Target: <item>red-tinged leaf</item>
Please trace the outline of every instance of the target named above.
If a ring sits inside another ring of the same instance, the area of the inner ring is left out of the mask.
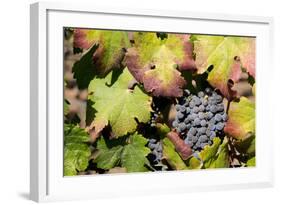
[[[191,70],[195,69],[195,64],[192,58],[192,45],[189,41],[189,35],[168,34],[168,37],[162,40],[157,37],[156,33],[142,33],[138,32],[134,34],[134,47],[128,49],[125,60],[129,70],[136,79],[143,84],[146,91],[151,92],[154,96],[177,97],[182,96],[182,89],[185,85],[185,81],[178,70]]]
[[[194,51],[196,55],[196,65],[199,73],[203,73],[207,70],[209,66],[213,65],[213,68],[209,74],[207,79],[210,84],[214,87],[218,88],[224,96],[230,100],[233,98],[236,92],[232,90],[229,86],[229,81],[236,83],[240,79],[242,71],[240,67],[244,67],[251,75],[255,76],[255,39],[248,37],[215,36],[207,35],[194,35]]]
[[[228,120],[224,129],[225,133],[226,133],[237,139],[243,139],[248,136],[246,135],[249,133],[255,133],[255,103],[251,102],[251,101],[244,97],[241,97],[239,102],[231,102],[228,113]]]
[[[168,133],[167,136],[173,144],[174,144],[175,148],[182,158],[184,160],[188,159],[192,154],[192,151],[189,145],[185,144],[185,143],[176,132],[171,131],[171,132]]]
[[[255,78],[255,66],[256,56],[255,52],[256,48],[255,45],[255,41],[252,37],[252,39],[250,39],[250,42],[248,52],[247,52],[242,55],[243,61],[242,60],[242,65],[248,72],[251,76]]]
[[[96,30],[92,29],[74,29],[74,47],[81,48],[86,50],[90,48],[94,45],[98,45],[97,50],[93,54],[92,60],[93,60],[97,74],[102,75],[107,74],[110,70],[121,67],[121,62],[125,54],[125,50],[122,48],[126,48],[130,46],[130,44],[127,32],[117,31]]]

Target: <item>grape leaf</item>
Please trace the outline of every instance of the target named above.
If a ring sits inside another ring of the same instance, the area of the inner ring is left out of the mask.
[[[113,85],[109,85],[112,78],[112,72],[104,78],[95,78],[90,82],[88,90],[89,94],[88,98],[93,102],[92,107],[95,111],[93,118],[94,119],[89,129],[94,129],[95,133],[99,133],[106,125],[110,124],[113,133],[116,138],[135,131],[137,126],[136,117],[139,122],[143,122],[145,123],[149,121],[151,108],[150,107],[151,102],[151,98],[141,90],[139,86],[135,86],[133,90],[128,88],[129,83],[134,79],[128,70],[124,69],[123,73],[120,74],[118,79]]]
[[[103,137],[98,140],[97,144],[98,154],[94,161],[97,165],[97,167],[103,169],[108,170],[120,164],[125,168],[127,172],[140,172],[147,171],[146,164],[149,165],[149,162],[146,157],[150,153],[150,149],[144,146],[147,144],[147,139],[140,135],[136,133],[129,136],[129,142],[123,145],[123,142],[115,143],[115,145],[111,142],[112,140],[105,141]]]
[[[186,144],[185,143],[183,139],[181,139],[181,138],[177,132],[173,131],[172,131],[168,133],[167,132],[167,136],[172,143],[174,144],[175,148],[175,149],[179,154],[183,160],[187,160],[192,154],[192,150],[190,146]]]
[[[226,137],[225,137],[223,142],[220,146],[214,160],[210,166],[210,168],[228,168],[229,166],[229,161],[228,156],[229,158],[228,149],[228,141]]]
[[[125,146],[122,152],[121,157],[121,161],[122,167],[126,168],[128,172],[140,172],[147,171],[147,168],[143,165],[147,164],[150,165],[146,157],[150,152],[150,149],[144,146],[147,144],[148,140],[142,136],[136,133],[130,137],[130,139],[129,144]]]
[[[220,138],[216,137],[213,139],[213,143],[210,147],[210,145],[206,145],[203,150],[199,153],[199,155],[203,162],[205,168],[209,168],[210,166],[214,161],[216,156],[219,149],[220,144],[221,142]]]
[[[65,116],[66,115],[69,113],[69,102],[68,101],[64,99],[64,103],[63,108],[64,112],[63,110]]]
[[[229,85],[229,80],[235,83],[239,80],[241,75],[242,71],[241,67],[244,67],[251,75],[255,76],[255,39],[248,37],[218,36],[203,35],[195,35],[194,46],[194,51],[196,55],[196,65],[199,73],[203,73],[207,70],[209,66],[213,65],[213,70],[209,73],[208,77],[208,81],[212,86],[217,88],[221,91],[223,95],[229,99],[236,93],[232,91]]]
[[[87,168],[88,164],[89,156],[90,158],[91,153],[90,149],[87,143],[85,143],[89,141],[89,137],[87,133],[83,130],[77,126],[69,125],[66,124],[64,130],[64,176],[76,176],[78,171],[83,171]]]
[[[203,165],[200,159],[198,159],[195,157],[191,157],[187,160],[188,166],[188,168],[191,169],[200,169],[202,166]]]
[[[128,68],[137,81],[143,83],[146,91],[150,92],[155,96],[178,97],[182,95],[182,89],[186,83],[180,72],[176,68],[183,70],[195,69],[195,64],[192,57],[192,45],[189,41],[189,35],[168,34],[168,37],[162,40],[157,37],[156,33],[146,33],[136,32],[134,35],[134,47],[128,49],[125,58],[126,63]]]
[[[85,143],[89,142],[89,135],[84,131],[86,130],[82,129],[75,125],[71,124],[64,124],[64,142],[65,144],[72,143]]]
[[[256,161],[255,157],[252,157],[252,158],[248,160],[246,164],[247,164],[248,167],[255,167]]]
[[[174,144],[168,138],[164,138],[163,141],[163,158],[166,159],[169,164],[173,169],[178,170],[184,170],[188,168],[178,153],[176,152]]]
[[[125,50],[122,48],[126,48],[130,46],[130,43],[127,32],[119,31],[96,30],[92,29],[74,29],[74,47],[78,48],[87,49],[91,48],[94,45],[98,45],[97,50],[92,54],[92,59],[95,64],[95,68],[98,74],[103,76],[113,69],[117,68],[121,68],[121,62],[125,54]],[[83,67],[79,68],[83,70]],[[83,77],[82,75],[78,77]]]
[[[228,114],[228,118],[224,131],[228,134],[237,139],[242,139],[246,137],[248,133],[255,133],[255,103],[250,101],[245,97],[241,97],[239,102],[232,102],[229,109]]]
[[[95,163],[97,163],[97,167],[103,169],[108,170],[114,167],[118,164],[120,160],[120,156],[123,148],[124,147],[120,145],[110,148],[106,145],[106,143],[104,139],[104,137],[102,137],[97,143],[98,154],[97,156],[94,160]]]

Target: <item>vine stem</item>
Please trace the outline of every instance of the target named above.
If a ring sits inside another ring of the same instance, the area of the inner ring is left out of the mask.
[[[228,100],[227,103],[227,107],[226,112],[228,115],[228,113],[230,106],[231,100]]]

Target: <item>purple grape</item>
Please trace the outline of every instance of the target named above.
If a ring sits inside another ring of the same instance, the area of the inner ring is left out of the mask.
[[[224,126],[224,123],[220,122],[216,125],[216,129],[220,131],[223,130]]]
[[[222,118],[221,114],[216,114],[214,117],[217,122],[219,122],[223,119]]]
[[[205,135],[201,135],[199,138],[199,139],[200,142],[204,142],[208,141],[208,137]]]
[[[215,105],[213,105],[210,107],[210,111],[213,113],[216,113],[217,111],[217,109]]]
[[[198,97],[202,98],[203,96],[204,98],[204,92],[200,91],[198,94]]]
[[[199,128],[198,129],[198,133],[201,134],[205,134],[207,129],[206,127],[201,127]]]
[[[198,113],[199,111],[199,107],[195,106],[192,111],[194,112],[192,113]]]
[[[181,107],[181,105],[177,104],[175,107],[176,111],[179,111]]]
[[[193,122],[194,125],[196,126],[200,125],[200,119],[198,118],[196,118]]]
[[[199,119],[204,119],[206,117],[205,113],[201,112],[199,112],[198,115]]]
[[[179,99],[179,103],[181,107],[176,106],[177,113],[176,118],[172,124],[176,130],[184,140],[186,144],[190,144],[189,145],[193,151],[199,151],[203,149],[207,144],[211,145],[213,143],[212,140],[218,135],[222,135],[224,126],[227,119],[227,114],[225,113],[224,104],[222,103],[223,97],[217,92],[210,88],[206,88],[205,92],[201,91],[196,94],[192,94],[188,91],[188,96]]]
[[[204,112],[205,110],[205,106],[203,105],[201,105],[198,107],[200,112]]]
[[[172,122],[172,125],[175,129],[179,124],[177,123],[179,122],[175,120],[175,121]]]
[[[179,110],[180,112],[185,113],[186,111],[186,107],[185,106],[181,106]]]
[[[190,113],[191,109],[188,107],[187,106],[185,111],[188,115]]]
[[[206,120],[202,120],[200,123],[201,126],[204,127],[207,125],[207,121]]]
[[[180,112],[179,111],[176,115],[176,118],[179,119],[183,119],[184,118],[184,114],[183,114]]]

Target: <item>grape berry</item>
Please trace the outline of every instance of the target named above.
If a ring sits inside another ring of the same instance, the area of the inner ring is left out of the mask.
[[[153,138],[151,138],[150,140],[149,138],[148,146],[151,150],[151,152],[154,156],[153,162],[157,163],[156,164],[160,163],[160,162],[162,158],[163,152],[162,153],[163,149],[161,142]]]
[[[224,108],[223,101],[223,97],[218,93],[210,88],[206,88],[205,91],[201,91],[196,94],[198,95],[191,94],[187,88],[184,92],[184,97],[180,98],[179,102],[176,106],[176,117],[172,124],[175,129],[181,136],[188,145],[192,148],[193,152],[202,150],[207,144],[211,145],[213,138],[223,133],[224,126],[227,119],[227,115]]]

